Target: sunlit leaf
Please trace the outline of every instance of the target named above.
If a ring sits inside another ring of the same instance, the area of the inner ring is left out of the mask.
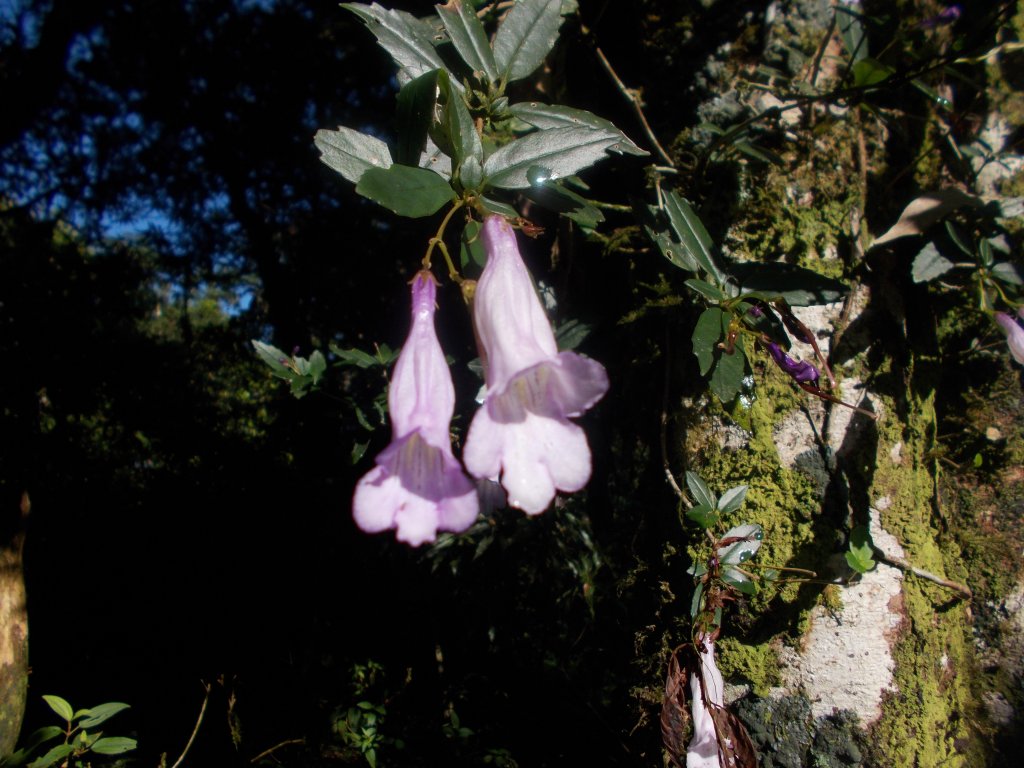
[[[1024,285],[1024,270],[1020,265],[1008,262],[1000,262],[993,265],[991,269],[991,275],[1005,283],[1016,285]]]
[[[110,755],[121,754],[134,749],[138,746],[136,740],[128,737],[104,737],[92,744],[91,751],[97,754]]]
[[[743,504],[748,489],[748,485],[741,485],[729,489],[723,493],[718,502],[718,508],[721,513],[728,514],[738,509]]]
[[[555,44],[562,21],[561,12],[561,0],[518,0],[501,23],[494,37],[493,52],[500,78],[510,82],[529,76],[540,66]]]
[[[61,744],[52,748],[42,756],[28,764],[28,768],[47,768],[61,761],[70,754],[74,749],[73,745],[69,744]]]
[[[609,147],[613,151],[641,156],[650,154],[639,148],[611,122],[590,112],[559,105],[548,105],[538,102],[522,102],[511,106],[510,111],[519,119],[540,129],[549,129],[563,127],[587,127],[620,137],[618,142]]]
[[[724,275],[712,258],[713,244],[710,236],[695,212],[688,202],[674,191],[670,191],[664,195],[665,209],[672,229],[681,244],[701,267],[715,282],[720,284],[724,282]]]
[[[404,83],[434,69],[441,69],[445,66],[434,46],[434,31],[428,23],[404,11],[386,9],[376,3],[369,5],[354,3],[342,3],[341,5],[359,16],[374,35],[379,43],[392,57],[401,70],[399,80]]]
[[[756,586],[750,578],[735,568],[727,567],[722,570],[722,581],[741,592],[748,595],[753,595],[756,591]]]
[[[379,139],[345,127],[340,127],[336,130],[319,129],[314,138],[314,143],[321,152],[321,161],[339,173],[350,182],[357,183],[365,171],[371,168],[389,168],[393,162],[386,144]]]
[[[88,717],[75,723],[81,728],[90,729],[104,722],[111,717],[124,710],[130,707],[128,704],[119,702],[110,702],[93,707],[88,710]]]
[[[64,699],[55,695],[43,695],[42,697],[52,710],[63,719],[70,722],[74,716],[74,711],[70,704]]]
[[[982,199],[955,188],[948,188],[925,193],[913,200],[903,211],[895,224],[872,243],[872,248],[902,237],[922,234],[931,226],[956,209],[966,206],[980,207],[983,203]]]
[[[717,555],[722,565],[738,565],[750,560],[761,546],[763,535],[763,528],[757,524],[744,524],[731,529],[722,537],[723,541],[731,539],[739,539],[717,549]]]
[[[528,134],[496,150],[484,163],[484,171],[488,183],[495,187],[509,189],[520,189],[532,185],[527,172],[532,167],[542,167],[549,171],[549,178],[557,179],[572,175],[606,157],[607,151],[619,141],[616,135],[584,127],[567,127],[539,131]]]
[[[459,0],[450,0],[444,5],[436,5],[437,11],[454,47],[472,71],[483,73],[489,81],[494,82],[499,78],[498,68],[484,28],[476,14],[472,3]]]
[[[702,505],[713,510],[716,506],[716,499],[702,478],[697,474],[691,471],[687,471],[685,476],[686,484],[698,505]]]
[[[713,508],[706,504],[699,504],[686,511],[685,516],[690,520],[702,528],[707,529],[714,527],[719,520],[719,516]]]

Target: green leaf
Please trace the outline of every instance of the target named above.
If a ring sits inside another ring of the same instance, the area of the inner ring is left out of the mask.
[[[718,284],[725,283],[724,275],[714,262],[711,255],[713,245],[710,236],[688,202],[674,191],[670,191],[664,195],[664,209],[668,216],[670,225],[678,240],[682,246],[711,278]]]
[[[398,163],[406,165],[418,165],[426,148],[428,135],[434,119],[434,109],[437,98],[437,84],[439,70],[432,70],[404,84],[398,93],[396,112],[398,139],[396,157]]]
[[[759,161],[770,164],[779,165],[784,165],[784,160],[777,153],[765,148],[758,147],[746,140],[734,142],[732,145],[737,151]]]
[[[73,752],[74,748],[72,744],[61,744],[51,748],[47,753],[28,764],[28,768],[47,768],[52,765],[57,763]]]
[[[748,490],[748,485],[741,485],[729,489],[723,493],[718,502],[718,508],[721,513],[728,514],[737,510],[743,503]]]
[[[689,279],[684,282],[688,287],[712,301],[719,302],[727,298],[725,294],[717,287],[705,281],[697,279]]]
[[[917,283],[930,281],[953,269],[954,263],[940,254],[933,243],[929,242],[916,255],[912,264],[912,279]]]
[[[891,67],[871,58],[866,57],[856,62],[852,69],[854,87],[869,87],[881,83],[894,74],[895,70]]]
[[[446,203],[454,199],[454,194],[449,183],[435,172],[422,168],[407,166],[393,165],[387,169],[369,169],[361,178],[356,188],[358,193],[378,203],[401,216],[416,218],[430,215],[436,212]]]
[[[577,348],[590,333],[592,326],[574,319],[565,322],[555,330],[555,336],[557,347],[559,351],[571,350]]]
[[[459,169],[459,180],[464,190],[476,191],[481,188],[483,181],[483,169],[478,157],[468,157],[461,165]]]
[[[722,565],[739,565],[751,559],[761,546],[763,538],[763,528],[757,524],[744,524],[728,530],[721,540],[734,539],[738,540],[717,549],[716,553]]]
[[[558,105],[552,106],[537,102],[524,102],[512,105],[509,110],[520,120],[542,130],[564,127],[588,127],[617,137],[619,141],[608,148],[613,151],[640,156],[647,156],[648,152],[639,148],[611,122],[590,112]]]
[[[700,269],[699,265],[690,253],[679,244],[673,240],[667,231],[645,224],[644,228],[649,237],[656,245],[663,256],[676,266],[686,271],[697,273]],[[657,211],[657,208],[651,208],[652,211]]]
[[[354,465],[358,463],[366,453],[369,445],[369,441],[361,443],[357,442],[353,444],[350,459],[351,457],[351,464]]]
[[[500,79],[507,83],[524,78],[533,73],[542,63],[555,44],[562,21],[561,12],[561,0],[518,0],[500,25],[494,37],[493,51]]]
[[[325,357],[319,350],[315,350],[310,356],[308,368],[308,374],[312,379],[312,384],[317,384],[325,373],[327,368],[327,363]]]
[[[550,179],[557,179],[572,175],[606,157],[608,149],[616,144],[617,136],[585,127],[567,127],[539,131],[528,134],[496,150],[484,163],[484,171],[488,183],[495,187],[507,189],[521,189],[532,185],[527,173],[531,167],[537,166],[548,170]]]
[[[434,69],[444,69],[444,64],[434,46],[435,32],[428,23],[406,12],[386,9],[377,4],[342,3],[341,5],[359,16],[375,36],[380,46],[386,50],[401,69],[399,81],[406,82]]]
[[[697,322],[692,335],[693,351],[698,360],[701,375],[706,375],[711,368],[714,361],[714,354],[717,344],[722,337],[722,320],[725,313],[718,307],[711,307],[703,311]]]
[[[339,347],[333,343],[329,343],[329,350],[339,358],[339,364],[344,365],[354,365],[363,369],[367,369],[378,365],[379,363],[377,359],[363,351],[355,348],[345,349]]]
[[[756,591],[756,586],[749,577],[735,568],[729,567],[723,569],[722,574],[722,581],[731,587],[747,595],[753,595]]]
[[[691,471],[687,471],[685,474],[686,483],[694,498],[699,506],[705,506],[711,509],[715,509],[717,504],[716,498],[704,481],[699,475]]]
[[[873,558],[874,551],[869,530],[866,526],[861,525],[853,528],[850,534],[849,548],[845,555],[845,559],[852,569],[859,573],[865,573],[873,569],[875,565]]]
[[[745,262],[734,266],[732,271],[740,286],[742,293],[756,292],[773,300],[781,297],[791,306],[805,306],[829,303],[840,300],[848,291],[848,286],[839,281],[798,266],[780,262],[757,263]]]
[[[696,618],[700,611],[702,600],[704,593],[704,583],[699,583],[696,587],[691,602],[691,618]]]
[[[472,220],[467,223],[462,232],[460,244],[461,265],[463,269],[471,263],[483,268],[486,263],[486,254],[480,234],[482,226],[479,222]]]
[[[1024,272],[1019,265],[1008,262],[998,262],[992,266],[991,271],[992,276],[1005,283],[1016,285],[1024,285]]]
[[[371,168],[389,168],[393,161],[386,144],[379,139],[345,127],[339,127],[336,131],[321,129],[315,135],[314,142],[321,153],[321,161],[353,183],[357,183],[365,171]]]
[[[945,221],[945,229],[951,240],[961,252],[968,256],[973,257],[974,255],[972,250],[965,244],[956,227],[951,221]]]
[[[493,214],[502,216],[513,219],[518,218],[519,214],[513,207],[505,203],[486,197],[481,197],[480,202],[486,211]]]
[[[552,181],[542,181],[532,184],[524,193],[526,197],[549,210],[564,215],[586,229],[593,229],[604,220],[604,216],[600,210],[590,204],[582,197],[558,182]]]
[[[868,57],[868,42],[858,13],[836,5],[836,19],[839,32],[847,51],[852,61],[856,62]]]
[[[717,523],[720,517],[708,504],[699,504],[686,511],[685,516],[703,529],[708,529],[714,527]]]
[[[137,740],[126,737],[105,737],[96,741],[90,748],[93,753],[105,755],[114,755],[133,750],[137,747]]]
[[[450,179],[452,174],[451,159],[428,137],[425,150],[420,156],[417,165],[420,167],[434,171],[446,179]]]
[[[70,704],[64,699],[55,695],[43,695],[42,697],[52,710],[63,719],[70,722],[74,716],[74,711]]]
[[[438,101],[440,108],[439,120],[432,124],[430,134],[434,142],[447,154],[451,156],[456,167],[468,158],[473,157],[483,161],[483,152],[482,145],[473,120],[461,94],[453,85],[448,73],[443,71],[438,73],[437,81]]]
[[[85,729],[90,729],[104,722],[114,715],[130,707],[129,704],[118,702],[110,702],[93,707],[87,710],[88,717],[78,722],[78,726]]]
[[[712,373],[709,383],[711,389],[723,403],[730,403],[739,393],[746,370],[746,356],[741,344],[736,344],[732,354],[726,354],[723,350]]]
[[[288,380],[294,379],[297,375],[288,364],[291,360],[291,356],[286,354],[279,349],[273,346],[257,340],[250,341],[260,357],[272,370],[275,375],[281,378]]]
[[[483,73],[488,81],[495,82],[499,79],[498,68],[484,28],[476,14],[472,4],[456,0],[450,0],[446,5],[437,5],[436,9],[454,47],[472,71]]]

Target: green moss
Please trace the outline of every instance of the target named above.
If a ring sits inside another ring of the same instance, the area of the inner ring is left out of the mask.
[[[749,683],[757,696],[767,696],[770,688],[781,683],[778,661],[774,649],[766,644],[752,645],[745,644],[736,637],[724,636],[717,642],[718,663],[724,677],[729,680],[741,680]]]

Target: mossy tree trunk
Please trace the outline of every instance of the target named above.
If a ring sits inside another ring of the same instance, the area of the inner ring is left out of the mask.
[[[23,550],[26,521],[30,505],[28,494],[24,493],[19,508],[4,511],[3,539],[0,545],[0,756],[8,755],[15,749],[25,709],[28,684],[28,620],[26,606],[26,593],[23,568]]]

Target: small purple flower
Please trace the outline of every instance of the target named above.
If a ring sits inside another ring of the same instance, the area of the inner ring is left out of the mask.
[[[1017,310],[1018,317],[1002,312],[995,312],[995,320],[1007,337],[1007,341],[1010,352],[1015,361],[1024,365],[1024,329],[1021,325],[1021,319],[1024,319],[1024,305]]]
[[[353,514],[356,524],[368,534],[397,528],[397,539],[415,546],[435,540],[437,529],[458,532],[468,528],[478,516],[478,500],[476,486],[465,474],[452,452],[449,430],[455,399],[451,375],[434,328],[436,285],[430,271],[420,271],[412,282],[412,328],[395,366],[388,393],[388,401],[393,433],[392,442],[375,459],[376,466],[358,482],[353,499]]]
[[[500,479],[508,494],[508,503],[532,515],[546,510],[557,490],[572,492],[583,488],[591,475],[591,454],[583,430],[568,420],[592,407],[608,390],[608,377],[601,364],[575,353],[558,351],[552,330],[520,255],[512,227],[503,218],[494,216],[484,221],[483,241],[489,258],[477,285],[473,305],[474,324],[485,368],[485,399],[470,425],[463,457],[468,472],[478,478]]]
[[[946,7],[935,16],[922,20],[918,25],[923,28],[932,28],[944,25],[951,24],[959,19],[962,13],[961,5],[955,4],[950,6]]]
[[[765,346],[777,365],[797,382],[817,382],[820,377],[818,369],[811,363],[804,361],[797,362],[783,351],[779,344],[772,342],[765,342]]]

